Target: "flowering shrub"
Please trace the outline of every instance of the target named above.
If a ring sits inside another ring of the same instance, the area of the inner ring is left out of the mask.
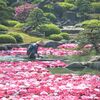
[[[78,44],[70,43],[69,44],[65,43],[67,44],[63,44],[57,47],[59,48],[70,49],[74,49],[78,47]]]
[[[88,48],[91,49],[92,48],[92,44],[88,44],[84,46],[84,48]]]
[[[29,4],[30,3],[26,3],[20,6],[16,7],[15,8],[15,14],[16,18],[22,21],[24,21],[28,16],[31,9],[32,11],[32,9],[37,7],[37,5]]]
[[[20,14],[25,11],[29,11],[33,8],[33,4],[26,3],[23,5],[19,6],[15,8],[15,14],[16,16]]]

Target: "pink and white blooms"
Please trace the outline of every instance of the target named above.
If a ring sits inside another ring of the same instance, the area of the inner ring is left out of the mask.
[[[61,75],[57,74],[52,74],[45,68],[65,67],[68,65],[58,60],[55,61],[31,61],[25,62],[21,61],[17,62],[0,62],[0,100],[100,100],[100,76],[98,75],[83,75],[81,76],[73,74],[65,74]],[[75,50],[66,50],[62,49],[44,48],[40,47],[38,51],[40,54],[44,55],[51,54],[59,56],[64,55],[69,55],[78,54],[76,50],[73,54],[73,51]],[[26,55],[26,52],[27,48],[13,48],[12,50],[8,51],[2,51],[1,50],[0,55],[4,56],[9,55],[15,55],[19,54],[22,55]]]
[[[8,99],[15,100],[100,100],[100,76],[94,75],[86,75],[80,76],[72,74],[59,75],[55,74],[56,75],[51,74],[46,68],[48,66],[52,66],[52,65],[54,62],[49,63],[43,62],[37,61],[39,62],[34,62],[28,61],[30,62],[0,62],[0,100],[10,100]],[[59,66],[59,63],[55,61],[56,65]]]
[[[60,49],[46,48],[41,47],[38,49],[38,53],[42,55],[51,55],[60,56],[73,55],[79,55],[83,53],[83,52],[79,50],[80,51],[76,50],[70,50]],[[19,54],[22,55],[26,55],[26,53],[27,49],[25,48],[13,48],[12,50],[8,51],[0,51],[0,55],[15,55]]]
[[[29,4],[30,3],[26,3],[22,5],[15,8],[15,16],[16,16],[24,12],[28,12],[32,9],[37,7],[37,5]]]
[[[71,49],[76,49],[78,46],[78,44],[70,43],[67,43],[63,44],[59,46],[58,47],[58,48]]]

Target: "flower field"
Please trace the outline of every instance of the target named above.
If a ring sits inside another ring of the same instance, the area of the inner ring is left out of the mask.
[[[44,55],[52,55],[59,56],[63,56],[70,55],[68,56],[73,55],[79,55],[83,53],[83,51],[79,50],[77,50],[78,45],[76,44],[70,43],[72,44],[63,44],[59,46],[58,47],[57,49],[51,48],[49,48],[39,47],[38,52],[39,54]],[[13,48],[13,49],[9,51],[10,50],[4,51],[0,51],[0,54],[1,56],[6,55],[18,55],[18,54],[22,55],[26,55],[27,48]],[[91,45],[86,45],[85,48],[91,48]]]
[[[76,45],[69,46],[70,44],[69,45],[65,46],[67,45],[62,45],[57,48],[58,49],[50,48],[39,47],[38,53],[41,55],[52,55],[59,56],[72,55],[79,55],[83,53],[82,51],[78,50],[70,50],[70,49],[75,48]],[[1,56],[6,55],[18,55],[18,54],[22,55],[26,55],[27,48],[13,48],[13,49],[9,51],[10,50],[6,51],[0,51],[0,54]],[[68,49],[66,49],[67,47]]]
[[[91,75],[87,74],[79,76],[80,75],[72,74],[61,74],[63,75],[57,74],[51,74],[50,71],[47,70],[47,68],[55,68],[60,67],[64,68],[68,65],[58,60],[54,60],[56,61],[28,61],[26,62],[22,61],[14,62],[10,62],[4,61],[6,62],[0,62],[0,100],[100,100],[100,76],[98,75]],[[38,51],[41,55],[51,55],[49,54],[61,56],[66,55],[76,55],[82,53],[81,51],[68,50],[62,49],[44,48],[40,47]],[[15,55],[26,55],[26,48],[13,48],[12,50],[8,51],[2,51],[0,52],[0,56]]]
[[[67,64],[65,64],[59,61],[53,62],[41,62],[37,61],[32,62],[31,61],[27,62],[1,62],[0,65],[0,96],[1,100],[8,100],[8,98],[12,100],[70,100],[100,100],[100,76],[92,75],[86,75],[80,76],[72,74],[58,75],[53,75],[45,68],[48,67],[52,67],[54,66],[59,67],[63,67]]]

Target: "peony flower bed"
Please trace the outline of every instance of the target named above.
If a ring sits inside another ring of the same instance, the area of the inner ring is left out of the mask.
[[[74,74],[56,75],[58,74],[53,75],[45,68],[47,67],[52,67],[54,66],[59,67],[59,66],[63,67],[67,65],[59,61],[52,62],[54,61],[49,62],[35,61],[29,61],[27,62],[0,62],[0,100],[100,100],[100,76],[94,75],[87,75],[79,76]]]
[[[39,47],[38,52],[40,55],[52,55],[59,56],[72,55],[79,55],[83,53],[82,51],[75,50],[71,50],[59,49],[47,48]],[[0,54],[1,56],[6,55],[26,55],[27,48],[13,48],[13,49],[9,51],[10,50],[6,51],[0,51]]]
[[[80,76],[79,75],[71,74],[65,74],[61,75],[57,74],[52,74],[45,68],[50,68],[63,67],[63,68],[67,66],[68,65],[58,60],[55,61],[34,61],[22,62],[24,61],[16,62],[0,62],[0,100],[100,100],[100,76],[98,75],[88,75],[88,74]],[[77,55],[82,53],[82,51],[70,50],[60,49],[46,48],[40,47],[38,51],[41,55],[55,55],[59,56],[70,55]],[[27,48],[13,48],[12,50],[4,51],[0,51],[0,56],[15,55],[26,55]]]

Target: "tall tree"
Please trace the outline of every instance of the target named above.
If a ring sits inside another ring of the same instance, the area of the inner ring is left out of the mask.
[[[90,0],[76,0],[76,4],[79,17],[83,20],[87,20],[86,19],[87,12],[88,14],[91,10],[91,4]]]
[[[28,25],[33,27],[33,29],[36,29],[39,25],[44,24],[49,22],[49,21],[45,16],[42,10],[38,8],[39,9],[33,9],[35,10],[31,11],[27,19],[27,23]]]
[[[98,20],[87,20],[89,21],[84,21],[82,24],[85,29],[86,30],[78,35],[80,37],[78,38],[81,46],[83,45],[83,46],[87,44],[92,44],[97,54],[100,53],[100,49],[99,44],[100,46],[99,42],[100,44],[100,21]]]
[[[10,11],[12,11],[11,8],[12,7],[8,7],[7,2],[7,0],[0,0],[0,23],[3,23],[5,20],[6,18],[6,20],[10,18],[12,14],[12,12]]]

